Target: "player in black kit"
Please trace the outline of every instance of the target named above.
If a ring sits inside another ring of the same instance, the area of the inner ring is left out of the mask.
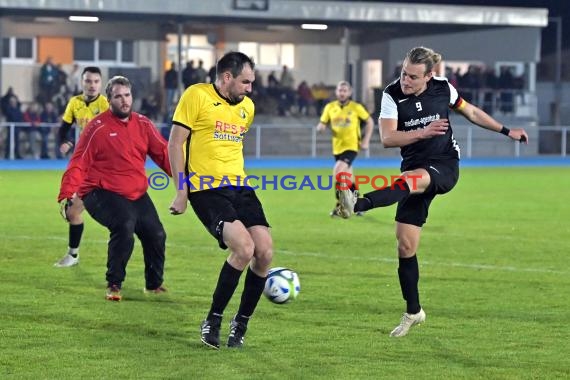
[[[422,226],[426,221],[430,204],[436,195],[449,192],[458,182],[460,149],[453,136],[449,118],[449,108],[459,113],[471,122],[483,128],[503,134],[514,140],[527,143],[529,137],[523,128],[508,129],[479,108],[468,103],[459,96],[457,90],[444,78],[434,76],[434,68],[441,60],[441,55],[428,48],[416,47],[409,51],[405,58],[400,77],[384,89],[379,120],[381,137],[384,147],[401,147],[401,179],[396,180],[393,186],[367,193],[361,199],[348,189],[340,191],[341,214],[350,216],[354,213],[398,203],[395,220],[399,262],[398,274],[403,297],[408,307],[400,323],[391,333],[391,337],[401,337],[406,335],[412,326],[424,322],[426,315],[420,305],[418,288],[419,270],[416,254],[419,244]]]

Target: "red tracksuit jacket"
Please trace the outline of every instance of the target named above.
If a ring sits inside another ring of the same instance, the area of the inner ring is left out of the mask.
[[[148,190],[148,182],[145,169],[145,163],[147,155],[170,176],[172,175],[168,155],[167,142],[159,133],[155,126],[146,116],[133,112],[127,122],[123,122],[108,109],[90,121],[83,132],[62,179],[58,201],[71,198],[76,191],[80,198],[96,188],[100,188],[117,193],[130,200],[137,200]]]

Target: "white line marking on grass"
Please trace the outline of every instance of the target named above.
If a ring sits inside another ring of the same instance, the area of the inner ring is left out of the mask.
[[[422,260],[419,265],[456,267],[479,270],[490,270],[514,272],[548,273],[557,274],[569,274],[570,272],[554,270],[542,268],[519,268],[511,266],[502,266],[482,264],[471,264],[442,262],[424,261]],[[362,257],[350,255],[351,256],[335,256],[328,254],[309,252],[297,252],[277,249],[276,252],[294,256],[298,256],[321,257],[325,259],[338,259],[366,261],[396,263],[399,261],[393,258],[371,257]]]
[[[419,265],[455,267],[478,270],[489,270],[509,272],[538,273],[560,274],[565,275],[570,274],[568,271],[562,271],[543,268],[523,268],[511,266],[505,266],[482,264],[469,264],[449,262],[443,262],[425,261],[423,259]],[[345,256],[336,256],[328,254],[315,252],[302,252],[280,249],[276,249],[275,253],[296,256],[301,256],[321,258],[329,260],[332,259],[339,260],[383,262],[392,263],[396,263],[399,261],[394,258],[372,257],[364,257],[351,255]],[[53,236],[43,237],[22,235],[18,236],[6,235],[0,235],[0,239],[5,240],[48,240],[67,241],[67,237],[59,237]],[[220,249],[214,245],[203,246],[171,243],[165,245],[170,248],[186,248],[200,250],[217,251]],[[99,244],[107,244],[109,240],[84,239],[83,241]]]

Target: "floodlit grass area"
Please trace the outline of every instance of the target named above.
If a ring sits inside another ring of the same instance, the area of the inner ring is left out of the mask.
[[[333,190],[267,190],[258,192],[270,222],[275,245],[274,266],[290,267],[299,273],[302,288],[298,299],[287,305],[275,305],[262,298],[251,322],[243,350],[210,350],[200,345],[199,326],[208,309],[218,273],[227,253],[220,250],[190,209],[182,216],[172,216],[167,212],[175,190],[150,191],[168,234],[165,279],[171,294],[162,298],[144,296],[142,251],[138,242],[128,267],[120,304],[104,300],[107,232],[85,213],[86,220],[79,267],[60,269],[52,266],[67,250],[67,226],[58,214],[56,199],[61,171],[0,171],[0,277],[3,285],[0,300],[0,378],[17,379],[486,379],[558,379],[570,377],[570,329],[568,325],[570,206],[570,169],[558,168],[463,168],[457,188],[433,201],[419,251],[421,302],[428,316],[425,324],[413,328],[408,336],[397,340],[388,336],[404,309],[398,282],[393,218],[396,206],[374,210],[349,220],[331,219],[328,215],[334,204]],[[256,170],[250,174],[274,176],[330,175],[328,170]],[[223,342],[227,338],[229,318],[236,312],[242,284],[226,311],[222,334]],[[357,170],[357,174],[390,176],[391,170]]]

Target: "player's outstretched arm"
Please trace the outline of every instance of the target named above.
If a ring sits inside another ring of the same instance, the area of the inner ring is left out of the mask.
[[[510,129],[505,127],[498,121],[481,109],[463,100],[462,105],[455,110],[471,122],[483,128],[503,134],[516,141],[520,141],[522,143],[528,143],[528,134],[523,128],[516,128]]]

